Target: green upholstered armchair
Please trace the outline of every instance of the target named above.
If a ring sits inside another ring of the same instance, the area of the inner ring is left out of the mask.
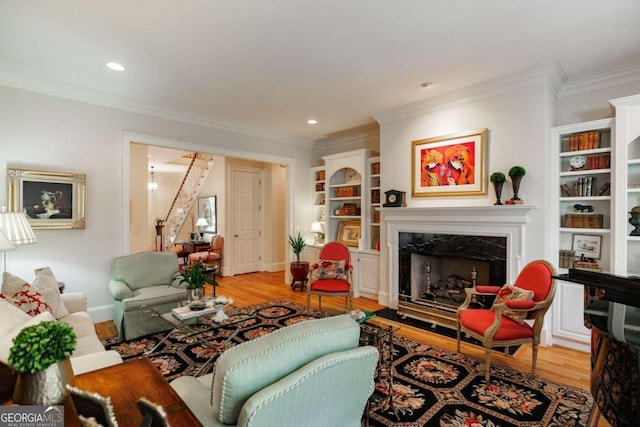
[[[204,426],[325,426],[360,427],[362,415],[367,401],[374,389],[374,372],[378,359],[378,351],[372,346],[358,347],[360,327],[348,314],[321,319],[307,320],[275,331],[259,338],[238,345],[224,352],[216,362],[214,373],[199,377],[180,377],[170,383]]]
[[[114,300],[114,322],[118,331],[119,338],[126,340],[167,329],[168,324],[161,319],[153,318],[141,312],[139,308],[143,305],[151,307],[162,314],[166,313],[177,306],[179,301],[187,300],[187,291],[182,287],[173,285],[173,276],[178,270],[178,262],[176,252],[141,252],[134,254],[115,258],[113,262],[112,277],[108,286]]]

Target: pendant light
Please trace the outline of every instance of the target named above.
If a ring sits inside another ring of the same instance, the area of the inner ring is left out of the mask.
[[[150,166],[151,170],[150,175],[150,179],[148,183],[148,190],[153,191],[155,191],[158,187],[158,183],[155,182],[154,175],[154,166]]]

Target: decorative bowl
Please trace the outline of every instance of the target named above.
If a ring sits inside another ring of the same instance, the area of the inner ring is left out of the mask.
[[[194,301],[190,303],[189,306],[192,311],[199,311],[204,309],[208,306],[207,305],[205,301]]]

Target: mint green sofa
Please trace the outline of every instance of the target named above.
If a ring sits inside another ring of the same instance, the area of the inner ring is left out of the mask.
[[[204,426],[276,426],[281,427],[320,426],[360,427],[362,415],[367,401],[374,389],[374,372],[378,359],[378,351],[372,346],[358,347],[360,327],[348,314],[321,319],[309,320],[280,329],[254,340],[243,343],[224,352],[216,361],[214,373],[199,377],[180,377],[170,383]]]
[[[118,331],[119,338],[127,340],[136,338],[140,336],[166,330],[172,326],[162,319],[152,317],[139,311],[142,305],[148,306],[163,314],[178,306],[179,302],[187,299],[187,292],[184,286],[172,286],[173,276],[178,270],[178,263],[177,254],[173,252],[141,252],[135,254],[114,258],[111,277],[108,286],[114,300],[114,322]]]

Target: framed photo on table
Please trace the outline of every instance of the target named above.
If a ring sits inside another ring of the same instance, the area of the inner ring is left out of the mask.
[[[479,130],[412,141],[412,197],[479,195],[486,194],[486,169],[488,128],[484,128]]]
[[[341,221],[339,224],[338,234],[336,240],[346,246],[357,247],[359,246],[359,240],[361,236],[361,225],[360,221]]]
[[[37,229],[85,228],[86,175],[73,173],[38,171],[32,170],[7,168],[9,212],[25,212],[32,228]]]
[[[574,234],[573,237],[573,242],[572,249],[575,253],[575,257],[581,257],[593,259],[600,259],[601,255],[601,248],[602,236],[596,235]]]

